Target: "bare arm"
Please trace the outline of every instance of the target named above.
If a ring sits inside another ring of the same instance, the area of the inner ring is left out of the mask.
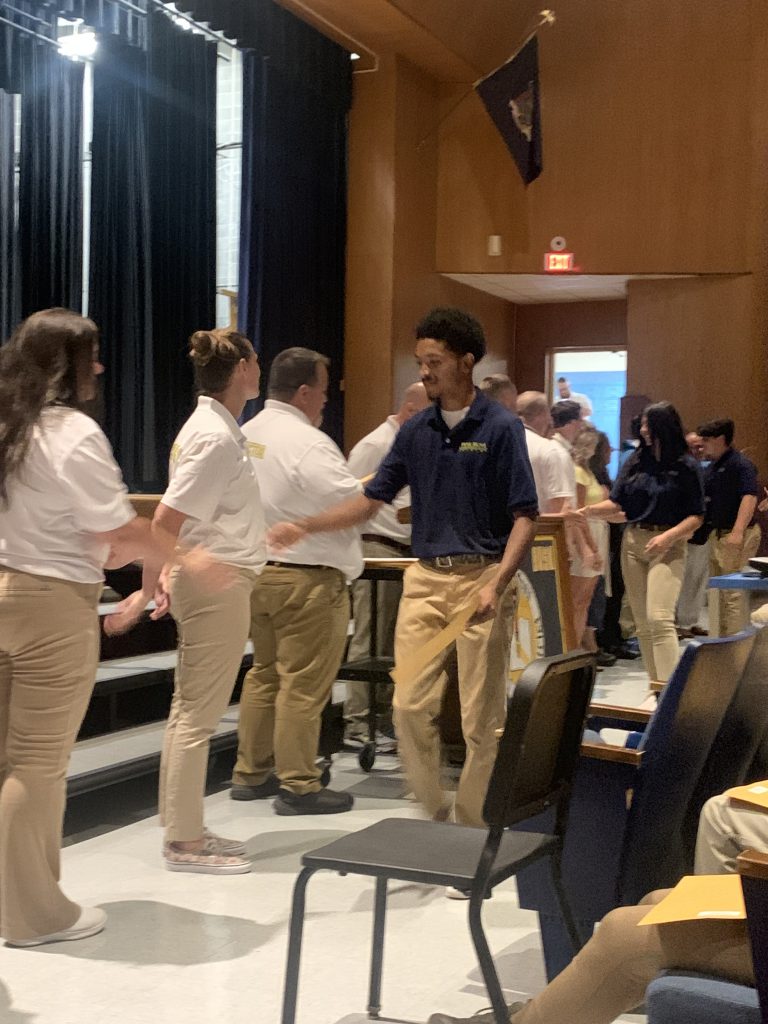
[[[757,498],[753,495],[744,495],[741,500],[735,523],[731,531],[726,538],[726,543],[735,547],[741,547],[744,541],[744,534],[754,515],[757,505]]]
[[[480,592],[478,606],[469,624],[473,625],[492,619],[496,614],[499,601],[517,571],[533,540],[536,526],[535,520],[526,516],[519,516],[515,520],[495,576]]]
[[[680,540],[688,540],[703,522],[703,516],[688,516],[677,525],[662,533],[655,535],[647,544],[645,550],[646,554],[663,554],[675,543]]]
[[[290,549],[310,534],[336,531],[358,525],[365,522],[375,515],[384,503],[367,497],[363,494],[358,494],[339,503],[316,515],[293,523],[281,522],[274,525],[267,533],[267,543],[276,551]]]

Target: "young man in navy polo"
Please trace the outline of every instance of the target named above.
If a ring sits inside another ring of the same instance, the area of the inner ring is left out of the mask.
[[[516,416],[475,389],[472,382],[473,368],[486,352],[482,326],[468,313],[455,309],[434,309],[417,327],[415,357],[431,406],[404,424],[376,475],[360,495],[302,522],[279,524],[270,532],[269,543],[290,547],[308,533],[325,532],[365,521],[408,484],[412,494],[412,550],[418,561],[406,570],[395,638],[395,661],[400,663],[444,628],[469,601],[477,597],[478,607],[457,643],[462,728],[468,751],[455,802],[455,819],[463,824],[483,825],[482,808],[496,752],[496,730],[504,724],[509,651],[513,626],[515,595],[512,580],[533,539],[538,502],[522,424]],[[397,684],[393,703],[400,751],[411,788],[428,813],[437,820],[448,820],[452,810],[440,785],[440,754],[437,722],[445,683],[443,655],[413,677]]]
[[[706,505],[704,525],[711,531],[709,541],[709,576],[716,576],[737,572],[757,553],[760,541],[760,531],[754,520],[759,490],[756,469],[753,463],[733,447],[734,421],[724,418],[707,422],[698,428],[704,460],[710,460],[704,475],[704,484]],[[738,591],[722,591],[719,600],[719,623],[710,622],[710,630],[722,636],[731,635],[744,628],[747,618],[742,596]]]

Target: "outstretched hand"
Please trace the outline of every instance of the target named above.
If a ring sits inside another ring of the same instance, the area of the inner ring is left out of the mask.
[[[293,549],[296,545],[308,535],[306,530],[302,527],[295,523],[285,522],[279,522],[267,531],[266,540],[269,547],[276,552],[284,551]]]

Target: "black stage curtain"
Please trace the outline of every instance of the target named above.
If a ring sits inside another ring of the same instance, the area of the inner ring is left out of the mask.
[[[106,369],[104,377],[105,427],[129,488],[142,490],[160,478],[155,441],[155,410],[153,360],[149,177],[146,125],[146,53],[113,37],[102,38],[94,68],[90,281],[89,314],[101,329],[101,348]]]
[[[21,315],[26,316],[39,309],[60,305],[80,312],[82,303],[82,110],[83,64],[63,58],[49,45],[35,44],[28,48],[22,71],[21,94],[21,141],[19,195],[19,241],[21,284]]]
[[[7,340],[20,317],[20,305],[18,243],[15,202],[14,120],[14,97],[10,94],[0,89],[0,344]]]
[[[346,110],[330,104],[307,84],[258,55],[246,55],[244,66],[244,129],[239,314],[241,326],[253,341],[267,373],[273,356],[286,347],[301,345],[323,352],[331,358],[329,398],[324,415],[324,428],[341,446],[343,438],[343,397],[339,385],[343,372],[346,176]]]
[[[202,36],[181,30],[162,13],[152,14],[148,28],[149,48],[149,181],[150,185],[153,303],[154,380],[156,392],[161,398],[156,407],[156,441],[162,470],[175,435],[194,405],[193,375],[187,352],[187,341],[192,331],[215,325],[216,238],[216,44]]]

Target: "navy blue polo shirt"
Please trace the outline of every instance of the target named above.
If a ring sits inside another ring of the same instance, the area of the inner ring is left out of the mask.
[[[704,481],[706,501],[705,523],[712,529],[730,531],[735,523],[743,496],[759,496],[759,491],[756,467],[750,460],[733,448],[728,448],[718,460],[710,464],[705,473]]]
[[[412,550],[419,559],[458,554],[500,555],[505,548],[516,512],[537,513],[537,498],[522,422],[498,403],[477,392],[464,420],[450,431],[438,406],[432,406],[413,417],[400,428],[393,445],[374,478],[365,488],[366,497],[389,504],[404,486],[410,486],[412,499]]]
[[[631,456],[622,469],[610,495],[611,499],[625,512],[628,522],[647,525],[674,526],[690,516],[704,516],[704,497],[702,476],[698,463],[689,454],[684,454],[671,465],[662,467],[648,447],[644,446]]]

